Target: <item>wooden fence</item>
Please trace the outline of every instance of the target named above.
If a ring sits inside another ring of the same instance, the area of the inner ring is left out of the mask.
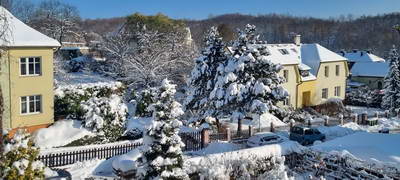
[[[83,150],[79,150],[67,152],[63,152],[51,154],[43,155],[39,156],[38,159],[39,160],[44,163],[47,167],[56,167],[63,166],[71,164],[82,161],[85,161],[93,159],[107,159],[112,157],[118,155],[124,154],[142,145],[141,143],[131,143],[133,144],[115,145],[117,146],[105,147],[98,147],[90,149]]]
[[[76,163],[76,162],[85,161],[93,159],[107,159],[115,156],[124,154],[142,145],[142,143],[133,143],[129,144],[118,145],[105,147],[97,147],[89,149],[72,151],[48,154],[39,156],[38,159],[42,162],[48,167],[58,167]],[[184,151],[196,151],[204,148],[204,143],[202,143],[202,131],[194,132],[181,133],[179,134],[181,138],[183,143],[185,143]]]

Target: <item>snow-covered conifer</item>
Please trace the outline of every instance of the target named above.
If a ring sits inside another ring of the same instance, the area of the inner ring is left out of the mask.
[[[212,27],[206,35],[205,40],[206,47],[203,51],[200,57],[195,59],[195,66],[192,71],[190,79],[188,81],[189,90],[188,91],[188,96],[185,102],[185,110],[191,110],[197,118],[192,119],[196,122],[203,123],[208,116],[212,115],[214,111],[208,107],[208,100],[210,93],[214,87],[215,83],[214,79],[217,74],[217,69],[220,64],[226,61],[228,57],[225,51],[225,46],[220,36],[216,27]]]
[[[155,98],[155,103],[151,104],[149,108],[153,114],[153,120],[150,126],[146,130],[143,137],[144,145],[142,148],[142,155],[138,160],[138,164],[136,171],[136,179],[188,179],[188,176],[182,168],[183,167],[182,148],[184,145],[181,140],[179,134],[179,129],[182,124],[177,118],[179,116],[183,114],[180,104],[173,99],[175,92],[175,86],[165,79],[162,83]]]
[[[395,47],[394,46],[389,55],[389,71],[385,78],[384,91],[384,95],[382,105],[383,108],[389,110],[392,115],[396,115],[396,111],[400,109],[400,57]]]
[[[31,136],[22,129],[17,131],[13,138],[10,138],[6,135],[4,135],[2,145],[3,143],[4,150],[0,157],[0,179],[45,179],[44,170],[45,167],[42,162],[36,160],[39,154],[38,149],[33,146],[33,142],[30,137]]]
[[[284,79],[277,74],[283,67],[273,63],[268,58],[269,53],[266,47],[258,39],[259,36],[255,34],[255,26],[251,25],[247,25],[244,31],[239,32],[238,39],[234,41],[232,49],[234,55],[217,68],[218,74],[214,89],[210,92],[210,97],[213,107],[218,111],[218,115],[227,115],[237,119],[239,123],[246,116],[252,114],[262,114],[266,112],[273,112],[279,109],[276,105],[278,101],[284,100],[288,95],[287,91],[281,86]]]

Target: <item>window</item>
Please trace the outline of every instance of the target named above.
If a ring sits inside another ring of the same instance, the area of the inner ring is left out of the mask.
[[[288,70],[284,70],[283,72],[284,74],[285,82],[288,82],[289,78],[289,71]]]
[[[20,72],[21,76],[28,76],[37,75],[41,75],[41,59],[38,57],[29,57],[27,58],[20,58]]]
[[[325,88],[323,89],[322,90],[322,98],[327,99],[328,97],[328,90],[329,89]]]
[[[278,49],[279,52],[283,55],[288,55],[289,53],[290,52],[285,49]]]
[[[340,92],[341,88],[340,86],[336,86],[335,89],[335,96],[340,96]]]
[[[297,50],[293,48],[291,50],[295,53],[297,53]]]
[[[336,71],[336,76],[339,76],[340,74],[340,66],[338,65],[336,65],[335,71],[336,69],[335,73]]]
[[[287,97],[287,98],[283,100],[283,105],[285,106],[289,106],[290,104],[290,96]]]
[[[325,77],[329,77],[329,66],[325,66]]]
[[[41,95],[36,95],[34,96],[25,96],[21,97],[21,114],[27,114],[40,113],[42,109],[42,99]]]

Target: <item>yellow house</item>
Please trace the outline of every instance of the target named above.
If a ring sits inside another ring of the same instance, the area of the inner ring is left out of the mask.
[[[8,27],[3,40],[0,40],[1,57],[0,66],[0,85],[2,90],[2,94],[4,102],[4,107],[2,127],[5,129],[11,129],[11,135],[17,128],[24,128],[31,132],[41,128],[46,127],[54,122],[54,116],[53,69],[53,51],[61,45],[57,41],[44,35],[28,26],[16,18],[4,8],[0,6],[0,13],[6,14],[7,20],[7,24],[0,24],[0,27]]]
[[[280,104],[282,106],[289,106],[296,109],[308,106],[313,106],[318,105],[331,98],[345,99],[346,80],[349,74],[346,58],[335,53],[325,48],[318,44],[304,44],[300,43],[300,36],[296,35],[294,43],[286,44],[267,44],[267,48],[270,54],[268,57],[274,63],[280,64],[284,67],[279,74],[286,79],[285,83],[282,86],[291,94],[287,100]]]

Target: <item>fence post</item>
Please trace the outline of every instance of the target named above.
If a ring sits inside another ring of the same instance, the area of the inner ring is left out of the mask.
[[[275,129],[274,124],[275,123],[271,122],[270,127],[270,132],[275,132]]]
[[[328,126],[329,124],[329,118],[330,117],[326,116],[324,118],[324,126]]]
[[[375,113],[375,117],[378,118],[379,118],[379,112],[377,110]]]
[[[344,118],[343,114],[341,114],[339,115],[340,125],[343,125],[344,123]]]
[[[362,115],[362,120],[361,124],[365,124],[367,122],[368,118],[368,114],[364,112]]]
[[[385,117],[388,118],[389,118],[389,112],[390,111],[386,110],[385,110],[384,114],[385,112]]]
[[[354,123],[357,123],[358,114],[357,113],[353,113],[355,114],[352,114],[352,119]]]
[[[309,128],[310,126],[311,128],[312,123],[311,125],[311,118],[309,118],[307,123]]]
[[[231,140],[231,132],[230,128],[226,128],[226,133],[227,141],[230,142]]]
[[[294,120],[292,119],[290,119],[289,126],[289,131],[291,131],[294,125]]]
[[[250,138],[253,134],[253,127],[251,126],[250,125],[248,131],[248,135]]]
[[[203,129],[201,132],[201,148],[204,148],[208,146],[206,145],[208,145],[210,141],[209,136],[209,130],[207,129]]]

